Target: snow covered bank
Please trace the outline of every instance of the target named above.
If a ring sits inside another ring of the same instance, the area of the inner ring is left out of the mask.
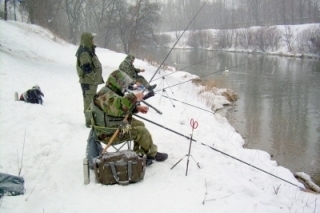
[[[81,92],[75,69],[75,54],[77,47],[63,42],[56,42],[53,36],[45,36],[47,32],[37,26],[14,22],[5,22],[1,20],[0,25],[0,107],[0,172],[17,175],[21,167],[21,175],[25,180],[26,193],[22,196],[5,196],[0,200],[1,210],[8,213],[35,212],[55,213],[60,212],[165,212],[257,212],[261,213],[278,212],[319,212],[319,195],[301,191],[302,184],[298,182],[289,170],[280,166],[264,151],[242,149],[244,141],[224,117],[217,114],[209,113],[176,101],[164,98],[158,94],[147,101],[162,111],[162,116],[151,109],[149,113],[142,116],[185,135],[191,134],[190,119],[198,121],[199,127],[194,130],[193,137],[197,142],[193,143],[191,153],[196,162],[190,159],[188,176],[185,176],[186,158],[179,163],[174,169],[170,169],[176,162],[188,153],[189,141],[181,136],[149,123],[145,122],[153,137],[160,151],[169,153],[169,159],[162,163],[155,163],[148,167],[143,182],[126,186],[105,186],[94,183],[94,176],[91,172],[91,184],[83,185],[83,172],[82,164],[85,153],[86,142],[89,132],[84,123]],[[198,97],[199,88],[189,82],[172,88],[170,95],[176,99],[210,110]],[[97,53],[103,65],[103,73],[104,79],[119,66],[125,55],[104,49],[98,48]],[[38,83],[44,94],[44,105],[34,105],[14,100],[14,91],[21,93]],[[137,59],[134,65],[147,70],[144,74],[147,79],[151,78],[157,68]],[[166,77],[167,83],[172,85],[189,79],[183,71]],[[267,174],[221,153],[225,153],[281,178],[288,182]],[[161,86],[161,77],[156,83]],[[196,166],[197,161],[202,169]],[[220,97],[221,101],[227,100]]]

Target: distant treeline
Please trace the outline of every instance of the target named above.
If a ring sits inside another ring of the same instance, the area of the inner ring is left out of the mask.
[[[209,1],[193,0],[134,0],[130,1],[124,0],[14,0],[0,0],[3,5],[4,10],[0,14],[5,20],[14,20],[39,25],[48,29],[53,32],[56,36],[74,44],[78,44],[81,33],[85,31],[94,32],[98,34],[96,38],[96,44],[102,47],[127,53],[133,52],[137,48],[143,45],[151,46],[156,44],[159,39],[157,35],[162,32],[178,32],[185,29],[192,19],[196,17],[187,30],[197,31],[205,29],[219,29],[226,30],[242,28],[247,28],[251,26],[264,26],[289,25],[311,23],[320,23],[320,0],[213,0]],[[199,9],[204,6],[199,13]]]
[[[293,25],[297,24],[314,23],[320,23],[320,0],[213,0],[208,2],[199,0],[180,0],[178,1],[166,1],[162,9],[162,25],[161,29],[165,31],[170,31],[183,30],[184,28],[195,15],[201,6],[205,3],[205,5],[190,27],[191,30],[214,29],[228,29],[245,28],[253,26]]]

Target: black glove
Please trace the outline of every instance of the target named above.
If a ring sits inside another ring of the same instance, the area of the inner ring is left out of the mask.
[[[154,91],[152,89],[150,92],[146,94],[143,98],[143,100],[145,100],[155,95]]]
[[[88,74],[92,72],[92,68],[91,68],[90,64],[84,64],[83,66],[82,64],[82,69],[85,74]]]
[[[85,90],[89,90],[90,89],[90,85],[89,84],[81,83],[82,90],[84,91]]]

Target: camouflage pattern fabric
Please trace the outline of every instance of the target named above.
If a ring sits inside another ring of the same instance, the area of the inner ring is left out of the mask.
[[[128,75],[133,79],[145,86],[149,85],[148,84],[148,83],[144,77],[138,74],[140,71],[140,69],[138,69],[133,66],[133,62],[135,58],[133,55],[128,55],[122,63],[120,64],[119,69],[120,70],[124,72]]]
[[[128,140],[132,140],[134,141],[133,150],[134,151],[139,155],[146,155],[150,157],[154,157],[156,155],[157,151],[157,146],[154,144],[150,133],[143,122],[135,119],[136,118],[132,118],[131,122],[131,129],[129,134],[122,135],[120,139],[119,137],[119,133],[115,139],[114,138],[113,144],[116,145]],[[112,136],[108,136],[101,140],[101,142],[107,144]]]
[[[107,86],[117,93],[124,93],[125,91],[125,89],[127,89],[129,85],[135,83],[135,80],[134,80],[125,73],[119,70],[116,70],[111,73],[107,80],[106,85]]]
[[[124,118],[129,111],[129,110],[133,108],[136,101],[136,96],[132,93],[130,93],[124,96],[120,96],[107,87],[103,87],[98,93],[94,100],[94,103],[102,109],[107,115],[117,117],[122,117]]]
[[[85,84],[82,83],[81,86],[83,98],[83,106],[86,125],[89,126],[91,123],[91,114],[88,110],[89,107],[94,97],[97,90],[97,85]]]
[[[77,60],[76,66],[77,72],[81,86],[83,98],[84,105],[84,110],[83,110],[86,120],[87,127],[90,123],[90,116],[86,112],[94,96],[97,91],[97,85],[104,83],[102,76],[102,66],[98,58],[95,53],[95,45],[93,44],[93,40],[94,36],[90,33],[86,32],[81,35],[81,42],[78,49],[76,54]]]
[[[78,49],[76,54],[77,60],[76,66],[79,79],[80,84],[81,83],[97,85],[104,83],[103,81],[102,74],[102,67],[100,62],[98,58],[95,53],[95,47],[96,47],[93,43],[93,35],[87,32],[82,34],[81,38],[81,42]],[[82,68],[87,65],[89,70],[90,71],[86,71]]]
[[[105,87],[102,88],[95,97],[92,104],[98,107],[91,107],[94,123],[93,129],[95,130],[95,134],[100,141],[107,144],[119,125],[119,121],[122,121],[126,115],[131,109],[135,108],[136,102],[137,100],[135,95],[131,93],[124,95],[121,91],[131,82],[125,73],[117,70],[110,74]],[[134,140],[134,151],[141,154],[145,154],[151,157],[155,156],[157,152],[157,146],[154,144],[150,133],[143,123],[131,117],[129,121],[131,128],[129,132],[120,137],[118,134],[113,143],[118,144],[130,139]],[[100,114],[99,109],[104,112]],[[118,120],[113,123],[112,120]],[[115,124],[117,125],[115,129]]]

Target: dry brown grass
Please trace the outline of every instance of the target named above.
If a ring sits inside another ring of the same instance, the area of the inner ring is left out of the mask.
[[[200,78],[195,78],[191,80],[191,82],[198,86],[200,85],[205,87],[204,88],[204,89],[201,90],[206,91],[213,89],[212,88],[218,87],[217,86],[216,81],[214,80],[203,80]]]
[[[199,79],[193,79],[192,82],[199,86],[200,85],[204,87],[199,91],[199,95],[200,94],[204,92],[207,92],[214,91],[215,88],[217,88],[217,84],[215,80],[204,80],[206,81]]]
[[[201,85],[203,85],[203,83],[201,79],[199,78],[195,78],[191,80],[192,83],[198,86]]]
[[[231,102],[232,103],[233,103],[238,100],[239,97],[236,93],[229,89],[225,89],[225,91],[221,92],[218,87],[219,82],[220,81],[215,79],[203,80],[199,78],[194,78],[196,79],[192,79],[192,83],[193,83],[198,86],[202,86],[201,87],[198,92],[199,95],[201,95],[201,98],[207,106],[212,107],[210,108],[214,111],[216,110],[215,101],[213,97],[216,95],[220,96],[224,96],[230,103],[222,104],[225,106],[229,106]]]
[[[226,90],[228,91],[223,92],[222,95],[227,98],[228,101],[232,103],[238,100],[239,96],[238,98],[238,95],[230,90]]]

